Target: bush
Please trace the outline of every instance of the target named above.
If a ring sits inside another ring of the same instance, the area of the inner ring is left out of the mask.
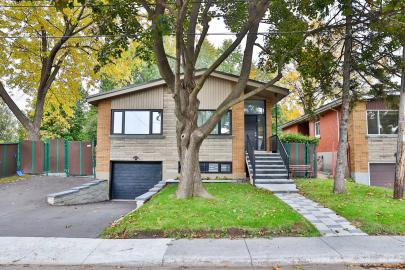
[[[307,136],[300,134],[287,133],[283,133],[279,135],[280,140],[284,143],[312,143],[317,144],[319,140],[318,138],[314,137]]]

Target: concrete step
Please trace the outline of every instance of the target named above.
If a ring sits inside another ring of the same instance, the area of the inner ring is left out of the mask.
[[[256,172],[256,176],[257,178],[266,179],[283,179],[288,178],[288,176],[285,172],[285,174],[257,174]]]
[[[269,169],[270,168],[262,169],[256,168],[256,174],[266,175],[277,174],[287,174],[287,172],[285,168],[281,168]]]
[[[280,167],[285,168],[285,167],[283,163],[277,164],[270,164],[256,163],[256,168],[278,168]]]
[[[259,156],[255,155],[255,159],[258,160],[281,160],[283,159],[279,156]]]
[[[258,159],[255,160],[256,164],[265,165],[279,165],[284,164],[282,160],[281,159],[279,160],[256,160]]]
[[[295,184],[257,184],[255,185],[259,188],[262,188],[270,191],[274,193],[297,193],[298,191]]]
[[[294,184],[294,181],[290,179],[257,179],[255,180],[256,184]]]

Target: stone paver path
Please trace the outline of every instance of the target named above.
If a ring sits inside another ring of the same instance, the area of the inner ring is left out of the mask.
[[[359,229],[355,227],[348,221],[344,218],[338,215],[332,210],[321,205],[299,194],[280,193],[275,195],[294,209],[304,217],[315,226],[322,235],[327,236],[345,236],[364,235],[368,235]]]

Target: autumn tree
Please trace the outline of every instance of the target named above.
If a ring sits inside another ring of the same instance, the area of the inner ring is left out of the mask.
[[[94,74],[92,68],[94,64],[95,49],[97,49],[97,39],[83,37],[94,32],[94,24],[91,9],[79,3],[73,3],[70,8],[57,9],[46,1],[20,1],[2,0],[0,11],[0,56],[2,60],[0,64],[0,96],[4,101],[28,133],[28,138],[32,140],[39,140],[41,124],[44,117],[44,111],[48,111],[58,121],[66,121],[61,112],[72,116],[75,103],[79,96],[79,88],[83,83],[88,87],[92,87]],[[11,94],[16,91],[22,91],[29,96],[32,109],[27,113],[13,101]]]

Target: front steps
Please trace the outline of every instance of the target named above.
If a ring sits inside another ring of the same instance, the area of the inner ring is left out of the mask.
[[[266,189],[275,193],[297,193],[298,191],[295,184],[293,180],[289,179],[287,171],[285,166],[281,157],[278,153],[273,153],[265,151],[255,151],[256,175],[255,183],[257,187]],[[247,157],[247,161],[249,173],[252,177],[253,171],[248,156]]]

